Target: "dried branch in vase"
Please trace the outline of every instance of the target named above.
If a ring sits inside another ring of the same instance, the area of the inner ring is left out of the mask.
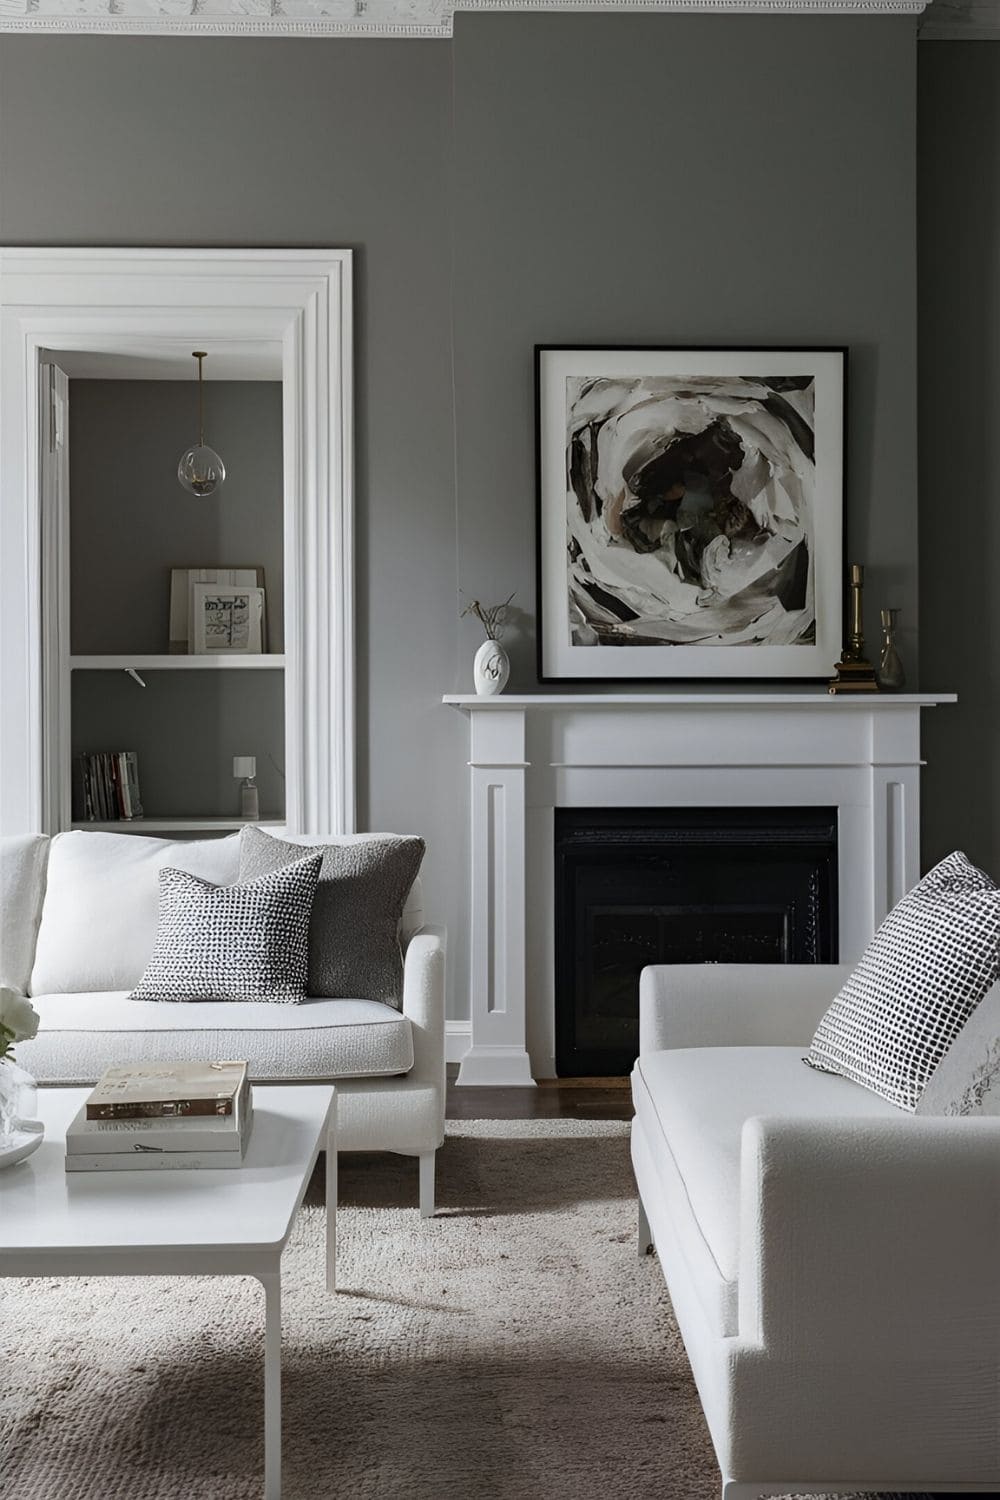
[[[479,620],[489,641],[497,641],[501,639],[506,620],[506,610],[515,596],[515,590],[504,602],[486,607],[477,600],[473,600],[461,611],[460,618],[472,614]]]

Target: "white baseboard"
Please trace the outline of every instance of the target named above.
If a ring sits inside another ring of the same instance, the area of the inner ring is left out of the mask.
[[[459,1064],[471,1046],[471,1022],[467,1020],[446,1020],[445,1026],[446,1038],[446,1062]]]

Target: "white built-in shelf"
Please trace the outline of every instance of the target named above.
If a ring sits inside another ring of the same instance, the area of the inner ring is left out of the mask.
[[[71,655],[68,662],[71,670],[141,670],[270,669],[282,669],[285,665],[285,656],[281,652],[249,655],[232,654],[210,655],[165,654],[137,655]]]
[[[80,821],[71,823],[72,830],[133,833],[213,832],[237,830],[251,823],[257,826],[284,826],[284,817],[272,816],[255,819],[209,817],[190,817],[125,819],[106,821]]]

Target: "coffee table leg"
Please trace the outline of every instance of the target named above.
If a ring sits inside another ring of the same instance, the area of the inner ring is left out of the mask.
[[[265,1500],[280,1500],[281,1486],[281,1324],[280,1271],[260,1277],[265,1293],[265,1481],[264,1490]]]
[[[326,1284],[328,1293],[336,1292],[336,1231],[338,1187],[337,1182],[337,1100],[335,1091],[327,1123],[326,1159]]]

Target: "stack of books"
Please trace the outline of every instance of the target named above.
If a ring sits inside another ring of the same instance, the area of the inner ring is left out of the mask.
[[[73,764],[73,816],[79,821],[112,821],[142,818],[143,810],[140,798],[136,751],[121,751],[76,755]]]
[[[66,1172],[182,1168],[216,1169],[242,1166],[252,1126],[252,1097],[246,1061],[138,1065],[108,1068],[66,1131]]]

